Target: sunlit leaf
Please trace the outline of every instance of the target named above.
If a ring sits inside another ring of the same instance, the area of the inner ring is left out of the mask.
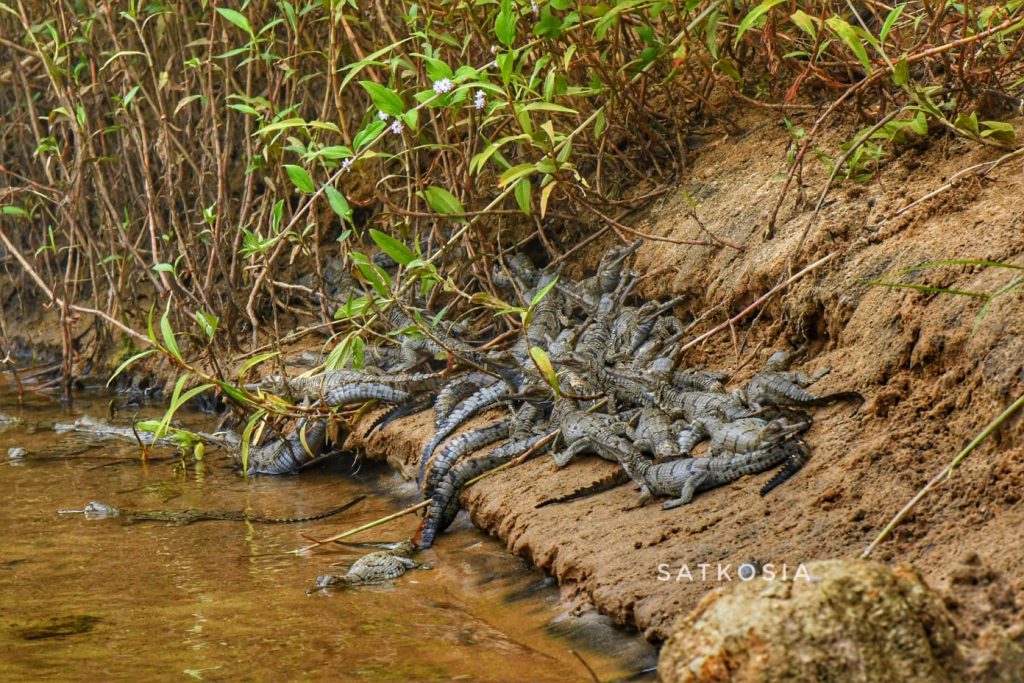
[[[308,172],[300,166],[286,164],[284,167],[289,178],[295,187],[304,193],[309,194],[313,193],[315,189],[314,184]]]
[[[438,213],[449,215],[457,215],[466,213],[464,207],[454,195],[444,188],[436,186],[432,186],[423,191],[418,194],[426,200],[431,209]]]
[[[228,21],[244,31],[252,37],[254,34],[252,27],[249,21],[244,15],[237,11],[229,8],[217,7],[215,11]]]
[[[164,314],[161,318],[159,323],[165,346],[168,351],[178,360],[184,362],[170,323],[170,312],[172,299],[168,298],[167,306]]]
[[[399,264],[406,266],[417,257],[406,245],[388,235],[375,229],[369,229],[370,236],[381,250]]]
[[[359,81],[360,85],[365,89],[370,96],[376,108],[380,111],[392,117],[397,117],[401,115],[405,109],[404,104],[400,96],[394,91],[384,86],[372,81]]]

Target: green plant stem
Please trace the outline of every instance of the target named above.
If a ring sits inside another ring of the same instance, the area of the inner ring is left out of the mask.
[[[991,422],[962,450],[939,472],[896,514],[860,555],[864,559],[868,558],[875,549],[927,494],[952,475],[954,468],[962,461],[981,443],[997,429],[1011,416],[1024,405],[1024,394],[1023,394]]]

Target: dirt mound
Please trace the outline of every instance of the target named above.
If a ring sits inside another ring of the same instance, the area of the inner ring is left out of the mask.
[[[957,645],[953,624],[940,599],[911,568],[903,565],[892,570],[873,562],[829,560],[792,568],[785,578],[777,571],[759,576],[750,571],[739,581],[711,592],[692,613],[679,619],[659,658],[659,678],[666,682],[784,681],[816,683],[822,681],[915,681],[933,683],[962,680],[966,665]]]

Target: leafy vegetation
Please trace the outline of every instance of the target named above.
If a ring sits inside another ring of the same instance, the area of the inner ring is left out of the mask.
[[[15,0],[0,3],[0,132],[0,238],[29,281],[57,305],[66,329],[77,313],[94,315],[98,339],[114,328],[132,339],[131,362],[156,349],[193,379],[179,382],[170,411],[199,389],[214,386],[261,417],[298,411],[241,389],[221,358],[248,350],[241,374],[274,356],[258,344],[323,329],[333,332],[329,366],[359,361],[381,315],[414,290],[438,305],[429,320],[411,310],[419,334],[429,335],[439,319],[481,310],[499,313],[497,325],[527,324],[532,302],[503,302],[491,284],[492,267],[502,251],[535,239],[558,261],[596,232],[634,238],[614,216],[652,195],[681,166],[686,132],[705,126],[733,131],[729,113],[739,105],[766,108],[787,121],[794,140],[771,224],[810,152],[831,169],[832,181],[867,181],[895,146],[917,136],[949,134],[983,145],[1016,150],[1015,130],[1003,119],[1021,106],[1024,11],[1019,0],[997,4],[683,0],[444,0],[433,2],[245,0],[241,2]],[[861,117],[865,127],[834,154],[818,147],[819,132],[841,110]],[[329,291],[331,263],[356,277],[364,292],[335,306]],[[157,300],[164,313],[145,333],[139,301]],[[811,107],[819,112],[809,129],[789,123],[788,112]],[[367,257],[372,244],[400,265],[396,276]]]

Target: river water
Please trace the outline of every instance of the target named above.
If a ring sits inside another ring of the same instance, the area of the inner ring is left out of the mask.
[[[141,460],[138,446],[128,441],[53,431],[53,425],[82,415],[103,416],[114,397],[90,396],[67,410],[47,397],[29,396],[21,406],[14,395],[1,396],[0,446],[0,681],[76,680],[592,681],[580,657],[602,680],[650,680],[635,674],[654,665],[655,652],[639,638],[594,615],[572,616],[560,602],[557,586],[462,519],[430,550],[416,557],[434,568],[410,571],[392,584],[305,594],[318,574],[339,573],[368,549],[331,544],[301,556],[288,552],[318,538],[383,517],[417,500],[411,488],[382,467],[357,466],[347,457],[292,477],[240,477],[221,451],[210,449],[201,463],[182,463],[169,448],[152,450],[149,463]],[[60,508],[80,508],[91,499],[136,510],[243,510],[270,517],[301,517],[337,507],[360,494],[367,499],[336,517],[304,524],[272,525],[213,520],[179,527],[157,522],[122,523],[119,519],[91,520],[55,513]],[[419,519],[409,515],[352,540],[390,541],[410,537]],[[178,416],[195,429],[213,430],[212,416],[184,413]],[[135,408],[115,425],[160,414],[160,407]],[[22,457],[7,457],[12,447],[26,450]]]

